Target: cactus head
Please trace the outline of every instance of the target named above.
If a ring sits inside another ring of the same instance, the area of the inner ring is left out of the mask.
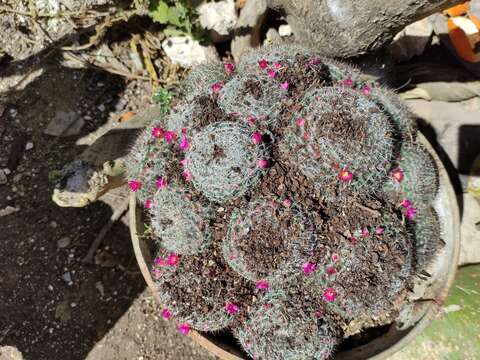
[[[230,122],[219,122],[207,126],[194,135],[191,140],[191,147],[187,153],[185,167],[191,174],[194,187],[211,201],[222,203],[236,198],[244,194],[255,185],[266,170],[268,159],[265,144],[252,142],[252,131],[246,126]]]
[[[441,225],[438,219],[438,216],[432,207],[428,207],[420,210],[414,220],[414,229],[416,244],[416,270],[419,274],[423,270],[427,269],[435,259],[438,252],[443,246],[443,243],[441,239]]]
[[[289,294],[281,291],[269,294],[262,299],[262,303],[249,314],[249,319],[242,324],[234,333],[245,351],[254,359],[263,360],[308,360],[312,359],[321,360],[330,358],[339,342],[339,332],[337,327],[331,319],[324,315],[322,309],[318,307],[306,306],[304,301],[294,298]]]
[[[439,184],[438,173],[435,163],[431,156],[422,145],[415,143],[404,143],[401,150],[400,157],[390,172],[390,178],[383,188],[388,192],[395,194],[397,199],[407,199],[412,202],[414,206],[419,207],[432,202],[435,198],[438,191]]]
[[[290,277],[302,271],[302,266],[307,262],[315,247],[316,241],[313,225],[305,212],[295,204],[287,204],[272,197],[262,197],[252,201],[245,207],[232,214],[230,221],[227,235],[223,243],[223,254],[228,265],[243,277],[252,281],[268,280],[272,285],[284,282]]]
[[[169,183],[165,188],[157,190],[153,198],[153,202],[151,211],[152,217],[151,223],[155,234],[158,238],[162,247],[171,252],[182,254],[194,254],[202,251],[210,244],[212,237],[210,226],[210,222],[214,216],[214,212],[210,204],[206,203],[201,197],[195,196],[188,192]]]
[[[213,62],[209,63],[203,63],[195,66],[190,72],[183,84],[182,89],[187,98],[191,98],[195,95],[208,93],[211,89],[212,85],[225,82],[229,78],[229,74],[226,72],[223,64],[219,62]]]
[[[372,202],[363,205],[355,200],[348,200],[344,206],[339,206],[325,221],[320,231],[325,248],[314,256],[316,269],[311,275],[302,278],[304,288],[322,298],[327,311],[340,317],[347,323],[353,320],[369,322],[373,318],[396,311],[395,306],[396,299],[404,295],[414,270],[414,240],[403,221],[401,212],[392,205]]]
[[[289,132],[283,145],[283,151],[285,159],[298,166],[304,175],[317,183],[324,191],[350,189],[356,193],[362,193],[374,192],[385,181],[390,161],[393,155],[392,130],[385,116],[374,102],[352,89],[344,87],[327,87],[308,92],[302,99],[303,109],[292,118]]]
[[[238,300],[246,295],[239,291],[249,288],[243,279],[237,277],[220,259],[213,256],[213,252],[200,256],[184,256],[180,258],[177,254],[167,252],[160,248],[157,254],[152,272],[157,289],[158,296],[171,313],[174,320],[180,323],[186,323],[192,328],[202,331],[216,331],[226,328],[242,315],[251,304],[242,303]],[[238,304],[234,310],[230,309],[231,304]]]
[[[174,159],[171,145],[163,140],[163,132],[162,123],[157,122],[143,130],[132,147],[132,149],[126,158],[127,177],[131,190],[136,192],[138,199],[143,203],[151,200],[156,190],[156,180],[165,173],[168,163]]]
[[[266,123],[273,122],[281,109],[280,103],[286,95],[286,90],[279,86],[278,82],[271,78],[265,75],[261,77],[248,74],[243,74],[236,77],[224,85],[219,94],[218,103],[220,108],[227,114],[234,114],[239,115],[246,122],[249,117],[260,119]]]

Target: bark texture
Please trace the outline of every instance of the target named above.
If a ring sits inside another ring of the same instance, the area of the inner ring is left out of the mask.
[[[269,0],[269,7],[283,10],[298,42],[313,46],[328,56],[335,57],[350,57],[377,50],[392,40],[393,36],[405,26],[431,14],[462,2],[462,0]]]

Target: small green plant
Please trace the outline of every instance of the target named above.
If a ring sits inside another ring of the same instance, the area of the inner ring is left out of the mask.
[[[163,88],[157,88],[152,98],[153,102],[158,105],[159,105],[160,111],[162,115],[166,115],[170,110],[170,105],[172,101],[174,96],[174,92],[170,90]]]

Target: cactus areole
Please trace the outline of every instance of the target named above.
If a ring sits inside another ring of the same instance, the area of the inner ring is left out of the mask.
[[[192,329],[203,331],[229,330],[236,336],[244,351],[253,359],[329,359],[349,336],[373,337],[381,326],[393,323],[402,309],[410,300],[413,279],[434,263],[440,245],[440,223],[433,207],[438,185],[437,170],[432,159],[416,140],[416,130],[406,109],[394,94],[376,84],[362,81],[362,75],[346,65],[323,58],[308,49],[286,46],[262,49],[245,55],[238,64],[212,63],[192,70],[170,112],[145,129],[131,149],[128,165],[128,181],[150,221],[150,235],[154,240],[156,257],[151,271],[163,306],[159,317],[174,322],[180,333],[187,334]]]

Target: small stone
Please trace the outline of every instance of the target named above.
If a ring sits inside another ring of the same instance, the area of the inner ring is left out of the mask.
[[[293,33],[291,28],[290,25],[283,24],[285,25],[280,25],[278,29],[278,32],[281,37],[287,37],[292,35]]]
[[[25,150],[28,151],[34,148],[34,144],[31,142],[27,142],[27,144],[25,146]]]
[[[21,210],[20,209],[20,208],[9,206],[6,207],[0,210],[0,217],[2,217],[10,215],[15,213]]]
[[[0,185],[2,185],[6,184],[8,180],[5,171],[0,169]]]
[[[57,241],[57,247],[63,249],[63,248],[67,248],[70,244],[71,243],[71,239],[68,237],[63,237]]]
[[[75,308],[77,305],[77,303],[73,302],[69,305],[73,308]]]
[[[48,285],[48,289],[49,291],[53,291],[54,289],[52,285]]]
[[[22,179],[23,175],[20,173],[16,174],[13,178],[13,182],[16,183],[17,183]]]
[[[49,226],[53,228],[57,228],[58,226],[57,222],[53,221],[52,220],[49,224]]]
[[[52,121],[48,125],[44,132],[46,135],[57,136],[68,136],[77,135],[83,127],[85,122],[83,118],[81,118],[79,114],[73,111],[67,112],[62,111],[58,111]]]
[[[212,46],[207,47],[202,45],[196,40],[190,37],[182,36],[177,36],[166,39],[162,43],[162,48],[173,64],[178,64],[184,67],[190,67],[197,64],[209,61],[218,61],[218,54],[215,48]]]
[[[6,175],[7,175],[11,174],[11,170],[8,168],[4,168],[3,171],[5,174]]]
[[[97,281],[95,284],[95,287],[99,292],[102,297],[106,296],[105,295],[104,290],[104,286],[102,282],[101,281]]]
[[[68,284],[69,284],[73,282],[72,279],[71,274],[70,272],[66,272],[62,275],[62,279]]]
[[[237,17],[234,0],[222,0],[224,1],[212,2],[206,2],[202,4],[196,9],[199,15],[199,19],[200,23],[203,28],[216,31],[220,35],[228,35],[229,33],[234,27],[237,21]]]
[[[104,112],[106,109],[105,105],[104,104],[100,104],[97,108],[100,112]]]

